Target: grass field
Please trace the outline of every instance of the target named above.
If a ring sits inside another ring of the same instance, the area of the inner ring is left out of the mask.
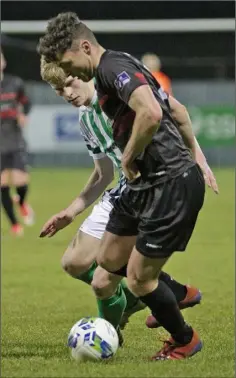
[[[88,212],[78,219],[69,227],[52,239],[38,239],[40,228],[47,218],[67,205],[81,189],[90,171],[82,170],[42,171],[33,171],[30,199],[37,216],[36,226],[27,229],[23,238],[14,239],[9,234],[8,227],[4,215],[2,223],[2,377],[190,377],[234,377],[234,371],[234,195],[234,172],[230,170],[216,172],[221,192],[220,196],[216,196],[208,190],[205,205],[187,253],[174,256],[165,269],[182,282],[195,284],[203,291],[203,301],[201,305],[185,311],[185,317],[200,333],[205,344],[203,351],[190,360],[173,362],[149,362],[147,358],[162,346],[158,338],[165,333],[161,331],[145,329],[144,321],[147,314],[146,310],[134,316],[124,333],[125,345],[123,349],[119,350],[115,358],[107,363],[85,364],[78,365],[71,360],[66,344],[68,331],[75,322],[83,316],[96,315],[96,303],[89,287],[69,277],[61,270],[60,261],[62,254],[82,220]]]

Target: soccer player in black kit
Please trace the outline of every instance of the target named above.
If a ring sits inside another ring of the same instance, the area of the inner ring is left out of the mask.
[[[50,20],[45,35],[40,39],[39,52],[49,61],[56,61],[67,73],[86,81],[95,76],[100,104],[103,110],[113,122],[113,135],[116,143],[123,153],[122,160],[123,170],[127,178],[127,187],[114,205],[102,242],[98,263],[107,270],[120,275],[126,275],[130,289],[147,305],[158,322],[171,334],[171,338],[165,342],[163,348],[153,356],[154,360],[186,359],[202,349],[202,342],[196,331],[185,322],[172,291],[165,283],[157,280],[159,273],[173,252],[185,250],[194,229],[198,214],[204,202],[205,186],[202,170],[206,176],[204,163],[201,168],[195,162],[196,146],[187,110],[173,97],[168,98],[150,72],[137,60],[128,54],[104,49],[97,41],[92,32],[77,18],[76,13],[59,14],[55,19]],[[217,185],[213,178],[210,185],[217,192]],[[137,236],[136,246],[132,248],[132,236]],[[174,112],[179,114],[177,123],[172,116]]]
[[[6,66],[6,61],[1,50],[1,92],[0,96],[1,102],[1,113],[0,142],[1,164],[1,198],[2,204],[11,225],[11,230],[12,234],[19,236],[23,234],[23,228],[16,216],[14,208],[14,202],[10,192],[10,187],[14,185],[16,192],[15,201],[19,207],[20,213],[25,224],[32,225],[34,218],[34,212],[26,201],[28,191],[29,177],[27,170],[27,156],[26,145],[22,133],[22,128],[25,126],[27,117],[31,107],[30,101],[26,95],[23,82],[19,77],[4,74],[4,70]]]

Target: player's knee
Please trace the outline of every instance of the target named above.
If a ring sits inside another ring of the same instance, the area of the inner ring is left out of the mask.
[[[135,296],[139,297],[144,295],[148,293],[149,292],[153,291],[155,287],[153,285],[153,280],[148,280],[140,278],[142,277],[139,278],[135,275],[128,275],[127,280],[128,286],[131,291]]]
[[[94,291],[96,296],[101,299],[107,298],[111,297],[114,293],[116,289],[116,284],[112,281],[111,276],[107,271],[100,267],[98,267],[95,271],[91,285]]]
[[[96,262],[97,260],[98,265],[104,269],[108,270],[108,272],[111,268],[112,270],[111,265],[111,259],[108,259],[110,258],[101,253],[100,252],[96,258]]]
[[[82,261],[79,259],[72,253],[71,254],[65,253],[62,258],[61,263],[61,265],[63,269],[65,272],[73,277],[77,278],[78,276],[88,270],[91,264],[91,262],[89,261]]]

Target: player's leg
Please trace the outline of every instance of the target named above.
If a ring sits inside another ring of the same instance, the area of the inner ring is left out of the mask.
[[[34,224],[34,212],[32,208],[27,201],[27,198],[29,190],[29,186],[30,178],[29,174],[27,170],[27,152],[24,150],[19,150],[14,153],[14,157],[13,166],[11,172],[11,178],[12,184],[15,188],[17,194],[14,199],[17,204],[19,205],[20,213],[25,224],[30,225]]]
[[[111,214],[106,233],[104,237],[106,243],[102,244],[98,262],[106,269],[114,273],[120,274],[121,270],[123,242],[124,238],[119,235],[130,232],[133,224],[130,214],[129,205],[132,196],[134,209],[139,207],[142,217],[139,226],[139,235],[128,265],[128,279],[130,287],[137,296],[148,306],[159,323],[171,333],[172,337],[170,341],[171,349],[168,342],[163,349],[156,355],[154,359],[172,359],[189,357],[201,349],[201,342],[196,333],[185,323],[180,311],[175,297],[169,287],[161,280],[157,285],[157,279],[162,267],[174,250],[185,250],[204,200],[204,179],[194,169],[179,179],[149,190],[140,194],[127,190]],[[108,250],[111,245],[115,246],[116,250],[114,254],[118,258],[114,261],[108,257]],[[147,197],[150,193],[152,200],[152,214],[150,215],[150,201]],[[144,208],[140,210],[143,203]],[[147,212],[150,216],[146,216]]]
[[[99,317],[105,318],[107,320],[117,329],[119,326],[125,309],[127,305],[126,295],[125,294],[121,284],[122,277],[110,273],[100,267],[97,267],[94,273],[93,279],[91,285],[93,289],[97,299],[97,303],[99,312]]]
[[[177,281],[168,274],[167,273],[162,271],[159,275],[159,279],[160,281],[164,281],[167,285],[173,292],[175,296],[178,303],[179,308],[182,309],[191,308],[201,303],[202,295],[201,291],[196,287],[188,284],[181,284],[181,283]],[[152,314],[151,314],[147,316],[146,321],[145,323],[148,328],[156,328],[160,327],[160,325]]]
[[[202,343],[198,335],[190,326],[186,324],[183,317],[180,312],[178,304],[170,289],[163,281],[159,281],[156,287],[155,280],[156,276],[160,274],[162,267],[174,251],[184,251],[192,234],[199,212],[203,204],[204,198],[205,186],[203,176],[197,167],[193,167],[182,175],[164,184],[149,190],[151,198],[154,198],[152,205],[152,213],[149,219],[145,216],[151,209],[144,205],[136,245],[131,255],[127,271],[129,285],[134,294],[139,295],[141,300],[148,305],[157,320],[171,335],[169,342],[165,344],[163,349],[154,356],[154,359],[179,359],[190,357],[202,348]]]
[[[92,285],[98,301],[99,315],[106,318],[113,319],[112,324],[116,326],[126,308],[132,309],[133,313],[145,308],[130,291],[123,282],[118,285],[122,277],[118,278],[117,276],[110,274],[106,271],[99,269],[94,276],[96,265],[95,261],[100,245],[100,240],[102,237],[109,218],[109,214],[112,207],[110,203],[102,200],[94,208],[90,216],[84,222],[81,226],[80,230],[66,251],[62,259],[62,265],[65,271],[72,276],[85,282]],[[129,247],[131,252],[134,243],[134,239]]]
[[[17,236],[21,236],[23,233],[23,229],[22,227],[19,223],[15,213],[14,206],[11,196],[10,191],[10,170],[11,166],[12,158],[11,154],[1,154],[1,201],[6,214],[11,225],[11,230],[13,234]]]
[[[92,286],[96,297],[98,309],[98,316],[107,320],[116,328],[118,332],[120,345],[123,343],[123,338],[118,327],[124,312],[127,305],[126,295],[120,283],[121,277],[113,275],[101,268],[96,271],[97,265],[95,260],[100,244],[100,239],[94,237],[85,233],[80,230],[67,249],[62,259],[62,265],[64,270],[71,276]],[[133,296],[136,299],[131,292],[129,296]]]

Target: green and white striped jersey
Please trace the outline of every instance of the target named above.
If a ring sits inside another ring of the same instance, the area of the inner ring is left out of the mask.
[[[126,184],[126,180],[122,172],[121,165],[121,158],[122,154],[118,147],[115,144],[113,138],[111,122],[101,109],[98,100],[96,90],[89,106],[85,107],[85,106],[80,107],[79,112],[79,118],[80,130],[82,135],[84,139],[90,155],[94,159],[100,159],[107,156],[111,159],[114,165],[118,168],[119,172],[119,180],[118,185],[108,193],[113,197],[118,197],[123,189],[124,189]]]

